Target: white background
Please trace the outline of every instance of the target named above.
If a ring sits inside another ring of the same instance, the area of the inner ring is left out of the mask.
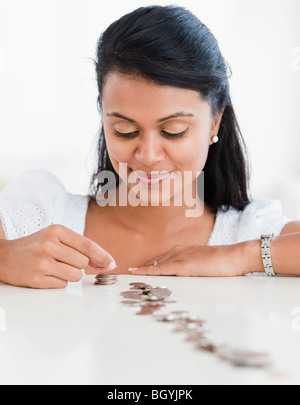
[[[230,79],[233,103],[244,138],[248,147],[252,168],[251,190],[253,198],[278,198],[282,201],[284,214],[293,219],[300,219],[300,27],[300,0],[207,0],[157,1],[151,2],[134,0],[105,2],[97,0],[0,0],[0,189],[23,172],[31,168],[45,168],[56,174],[70,192],[86,194],[95,159],[95,143],[101,121],[97,109],[97,91],[93,62],[98,38],[110,23],[139,6],[176,4],[186,7],[196,14],[211,30],[218,40],[222,52],[232,69],[234,75]]]

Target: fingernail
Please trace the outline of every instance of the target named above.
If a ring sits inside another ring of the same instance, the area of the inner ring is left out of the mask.
[[[138,268],[128,268],[128,271],[131,271],[138,270]]]
[[[115,262],[116,261],[112,261],[109,265],[108,268],[111,270],[115,269],[117,266]]]

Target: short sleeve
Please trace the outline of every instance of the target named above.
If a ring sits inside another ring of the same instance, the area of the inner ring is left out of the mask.
[[[21,174],[18,178],[7,186],[0,194],[0,217],[7,240],[15,239],[29,235],[42,229],[52,224],[62,224],[77,232],[82,234],[84,231],[86,214],[88,202],[88,197],[69,193],[57,177],[46,170],[33,169]]]
[[[260,199],[249,204],[243,211],[239,222],[238,233],[238,239],[244,240],[249,238],[254,239],[260,238],[262,234],[269,234],[273,233],[275,237],[279,235],[286,224],[292,220],[282,215],[282,206],[280,200],[270,199]]]
[[[259,199],[248,204],[243,211],[239,211],[231,207],[227,212],[218,211],[215,226],[209,241],[209,245],[220,245],[237,243],[249,240],[260,239],[262,234],[269,234],[273,233],[275,237],[279,235],[286,224],[292,220],[282,214],[282,206],[279,200],[273,199]]]

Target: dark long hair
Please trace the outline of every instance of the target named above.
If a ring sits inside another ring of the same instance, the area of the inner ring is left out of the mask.
[[[108,73],[115,72],[137,75],[158,84],[194,90],[198,91],[201,95],[210,105],[215,116],[224,110],[218,135],[220,141],[210,147],[204,170],[204,200],[215,213],[222,208],[226,210],[231,206],[242,211],[249,202],[248,191],[249,171],[246,156],[246,149],[231,101],[228,80],[231,75],[231,70],[221,54],[217,41],[208,28],[194,15],[183,7],[171,6],[150,6],[140,8],[124,16],[110,25],[99,38],[95,64],[99,96],[97,102],[99,112],[101,113],[102,90]],[[90,195],[94,196],[102,186],[97,179],[100,172],[104,170],[112,171],[116,177],[118,187],[120,179],[113,167],[109,158],[106,146],[104,131],[102,126],[98,142],[98,158],[97,167],[92,177],[90,185]]]

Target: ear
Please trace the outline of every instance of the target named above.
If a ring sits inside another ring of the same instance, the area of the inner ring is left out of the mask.
[[[221,121],[223,116],[224,110],[226,108],[223,108],[220,114],[215,117],[214,116],[212,127],[210,134],[210,145],[212,145],[213,144],[212,139],[214,136],[218,135],[219,130]]]

